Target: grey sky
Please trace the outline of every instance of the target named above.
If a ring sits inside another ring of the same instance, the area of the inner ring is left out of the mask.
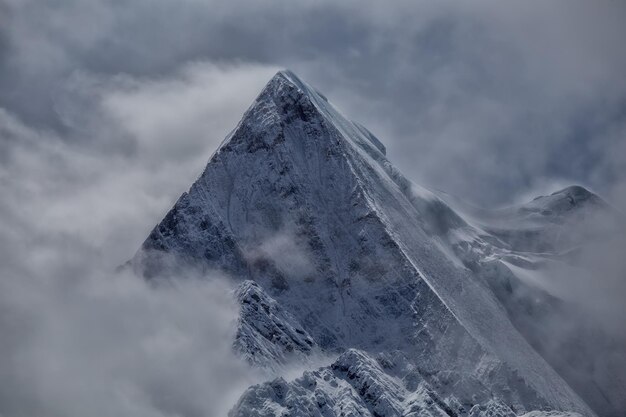
[[[396,2],[393,7],[361,2],[265,2],[146,1],[105,1],[99,0],[46,2],[5,0],[0,46],[0,105],[27,125],[57,130],[61,139],[105,148],[106,152],[129,153],[136,149],[134,131],[124,137],[86,131],[85,123],[102,133],[93,107],[84,105],[95,100],[94,77],[101,86],[113,82],[124,92],[175,79],[193,63],[220,65],[226,77],[196,94],[213,96],[184,106],[183,111],[202,112],[193,105],[228,95],[252,96],[263,86],[265,76],[276,68],[289,67],[328,95],[347,115],[365,124],[386,143],[392,160],[413,180],[460,195],[479,204],[507,203],[519,195],[572,182],[585,183],[623,206],[626,151],[626,51],[624,47],[626,8],[623,2],[568,1],[508,3],[485,1],[468,4],[450,1]],[[198,138],[184,132],[170,132],[170,149],[180,158],[194,158],[200,145],[191,146]],[[203,121],[223,119],[226,110],[230,121],[238,119],[248,103],[236,107],[204,111]],[[226,129],[206,129],[203,140],[205,156],[216,146]],[[138,117],[148,123],[152,114],[131,107],[122,118]],[[153,105],[174,98],[165,91],[154,91],[149,98]],[[235,67],[241,71],[236,86],[227,76]],[[239,85],[246,68],[253,83]],[[93,81],[89,86],[76,83],[76,79]],[[133,77],[127,85],[119,79]]]

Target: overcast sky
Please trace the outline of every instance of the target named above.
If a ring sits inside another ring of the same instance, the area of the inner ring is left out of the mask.
[[[0,39],[0,105],[8,116],[30,129],[51,131],[74,148],[124,158],[131,164],[138,158],[156,168],[167,162],[188,163],[191,174],[199,173],[199,152],[205,160],[277,68],[289,68],[325,93],[348,116],[366,125],[388,146],[390,159],[415,181],[488,205],[507,203],[521,195],[573,182],[582,183],[612,199],[623,200],[626,171],[626,3],[619,1],[482,2],[414,1],[387,3],[355,1],[263,2],[216,2],[196,0],[69,0],[59,1],[3,0]],[[162,188],[172,199],[183,189]]]
[[[207,160],[275,71],[287,67],[325,94],[346,116],[365,125],[387,146],[389,159],[409,178],[428,187],[444,190],[482,206],[507,204],[577,183],[590,187],[624,211],[626,205],[626,1],[507,1],[329,1],[91,0],[0,0],[0,267],[0,356],[13,358],[0,368],[0,413],[28,409],[33,413],[66,416],[91,414],[90,405],[99,402],[102,415],[216,414],[214,397],[190,397],[186,389],[212,391],[214,381],[186,379],[201,357],[203,366],[221,376],[230,360],[228,352],[206,358],[205,331],[222,338],[233,329],[222,324],[234,320],[233,306],[207,306],[195,288],[182,288],[182,294],[153,294],[136,282],[102,279],[117,265],[130,258],[148,233],[199,174]],[[55,382],[70,375],[101,382],[95,385],[79,383],[59,387]],[[189,317],[223,316],[215,330]],[[137,387],[136,398],[119,397],[118,387]],[[165,390],[173,392],[168,404],[155,404],[153,399]],[[146,353],[146,346],[162,337],[168,343]],[[179,307],[181,297],[188,292],[199,296]],[[173,374],[167,363],[181,363],[181,372]],[[235,377],[229,386],[238,387],[249,380]],[[124,341],[126,354],[115,350],[118,338]],[[127,327],[116,327],[128,317],[138,317]],[[94,358],[104,356],[102,367]],[[155,317],[155,325],[142,320]],[[39,348],[51,342],[50,351]],[[109,332],[100,333],[102,322]]]

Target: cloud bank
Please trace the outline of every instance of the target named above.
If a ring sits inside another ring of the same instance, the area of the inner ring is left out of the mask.
[[[51,128],[34,128],[6,110],[0,111],[1,152],[0,183],[5,197],[0,203],[0,329],[3,335],[0,341],[0,415],[101,416],[120,415],[157,416],[190,416],[225,415],[244,389],[260,377],[231,352],[238,312],[231,288],[222,276],[178,277],[171,284],[155,288],[127,271],[115,273],[116,267],[131,257],[154,223],[164,214],[178,194],[191,183],[212,151],[236,122],[227,115],[215,119],[215,115],[246,104],[254,98],[243,93],[218,100],[207,91],[231,84],[243,88],[267,77],[268,68],[245,66],[226,68],[206,64],[189,64],[171,78],[99,77],[80,74],[68,80],[67,102],[63,104],[63,117],[70,129],[65,135]],[[173,135],[182,135],[179,148]]]
[[[75,119],[65,116],[67,80],[86,74],[106,80],[129,77],[156,78],[173,88],[190,63],[201,61],[219,65],[291,68],[385,140],[391,158],[413,179],[482,204],[504,204],[554,179],[588,185],[625,208],[625,162],[620,156],[626,151],[626,53],[623,47],[626,6],[621,2],[556,1],[509,4],[487,0],[469,4],[448,0],[440,1],[398,2],[392,8],[372,2],[278,2],[271,5],[246,0],[226,3],[186,0],[179,2],[138,0],[119,2],[100,0],[47,2],[5,0],[0,45],[0,105],[29,125],[73,132]],[[250,84],[238,78],[239,83],[225,84],[216,79],[212,86],[219,86],[176,110],[197,113],[192,107],[209,96],[216,100],[257,91],[262,85],[261,76]],[[205,120],[237,119],[247,105],[206,112]],[[129,152],[125,142],[114,144],[110,134],[106,149]],[[68,105],[78,109],[78,120],[89,114],[81,100]],[[164,84],[159,96],[145,97],[153,102],[169,97]],[[191,118],[186,128],[195,130],[203,121]],[[135,111],[120,115],[124,119],[138,116]],[[164,104],[160,116],[170,117]],[[75,141],[90,141],[86,134]]]
[[[223,283],[201,281],[185,281],[172,288],[156,290],[134,276],[99,273],[92,269],[80,277],[71,275],[59,276],[43,271],[37,276],[4,277],[0,285],[2,312],[0,323],[3,333],[0,350],[3,359],[0,368],[0,411],[2,415],[97,416],[123,415],[144,416],[191,416],[224,415],[247,386],[255,382],[255,374],[232,355],[228,341],[233,340],[236,311],[231,302],[232,296]]]

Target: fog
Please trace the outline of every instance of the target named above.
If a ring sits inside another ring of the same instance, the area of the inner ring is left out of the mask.
[[[100,416],[123,415],[151,416],[188,416],[225,415],[245,388],[261,377],[232,354],[231,347],[236,328],[237,310],[229,278],[215,274],[177,276],[167,285],[153,286],[128,271],[116,272],[116,267],[130,259],[152,227],[194,179],[212,150],[237,120],[217,116],[231,106],[240,107],[253,99],[243,94],[217,102],[207,92],[226,71],[210,65],[195,64],[182,70],[177,80],[143,82],[129,78],[101,81],[83,78],[74,81],[74,93],[89,94],[87,118],[95,124],[79,123],[84,130],[95,135],[87,146],[59,138],[55,131],[30,128],[5,111],[0,114],[2,130],[2,162],[0,173],[2,190],[0,236],[0,357],[0,415]],[[177,161],[171,132],[181,133],[180,148],[198,153],[196,163]],[[164,109],[149,97],[157,92],[169,98],[168,102],[184,103],[169,118],[159,117]],[[107,140],[125,142],[134,151],[122,156],[107,147]],[[235,85],[238,68],[227,71]],[[68,105],[66,115],[74,112]]]
[[[143,416],[191,416],[224,415],[247,386],[255,382],[255,373],[235,357],[230,348],[234,335],[236,311],[229,288],[221,281],[184,280],[169,288],[153,289],[137,277],[124,274],[113,275],[74,264],[68,265],[67,275],[45,270],[45,263],[40,263],[41,271],[31,276],[4,277],[0,285],[2,312],[0,321],[3,333],[0,350],[3,359],[0,368],[0,408],[3,415],[96,416],[126,415]],[[33,258],[49,256],[49,254],[34,254]]]

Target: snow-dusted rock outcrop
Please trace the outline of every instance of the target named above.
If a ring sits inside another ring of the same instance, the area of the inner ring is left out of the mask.
[[[359,350],[349,349],[329,366],[313,371],[306,371],[303,376],[288,383],[282,378],[248,388],[231,412],[229,417],[340,417],[344,416],[375,417],[407,417],[430,416],[453,417],[458,416],[481,417],[516,417],[516,413],[503,399],[493,398],[476,379],[473,388],[451,377],[447,380],[439,380],[434,384],[428,382],[429,375],[411,365],[401,353],[383,354],[373,357]],[[570,416],[569,413],[533,411],[526,416]]]
[[[308,373],[293,383],[279,380],[250,389],[233,411],[233,415],[280,415],[287,410],[298,410],[296,415],[469,415],[491,415],[502,406],[518,414],[539,409],[574,411],[593,416],[593,412],[517,330],[490,281],[507,256],[517,256],[516,247],[503,236],[450,205],[446,199],[410,183],[386,160],[384,147],[368,130],[344,118],[326,98],[285,70],[272,79],[210,160],[202,174],[151,233],[131,264],[151,279],[183,262],[205,270],[219,269],[239,280],[251,280],[257,284],[244,283],[238,294],[243,309],[236,347],[251,363],[282,362],[307,355],[314,345],[328,353],[345,352],[331,367]],[[393,366],[380,365],[395,351]],[[285,257],[301,259],[297,262],[285,262]],[[403,364],[399,372],[396,362],[401,356]]]
[[[245,281],[238,287],[236,294],[240,307],[240,312],[237,331],[234,344],[235,350],[250,363],[257,366],[273,368],[278,365],[283,365],[290,361],[306,358],[309,355],[317,350],[317,344],[304,328],[299,324],[294,316],[282,308],[279,303],[264,292],[255,281]]]

